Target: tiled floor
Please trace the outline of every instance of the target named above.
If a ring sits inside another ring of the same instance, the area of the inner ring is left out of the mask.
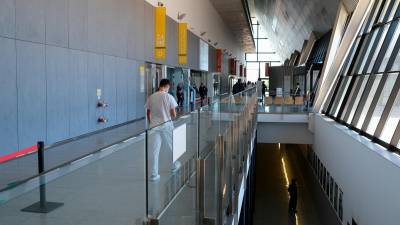
[[[319,217],[319,210],[315,203],[313,189],[307,177],[307,165],[301,154],[300,149],[296,145],[272,144],[257,144],[256,179],[256,194],[254,220],[254,225],[315,225],[326,224],[321,219],[328,219]],[[296,216],[288,212],[288,204],[289,198],[287,189],[288,183],[293,178],[297,179],[298,191],[298,204]]]

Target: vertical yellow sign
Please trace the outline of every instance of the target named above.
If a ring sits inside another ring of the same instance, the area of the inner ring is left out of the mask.
[[[187,64],[187,23],[179,23],[178,28],[178,64],[184,65],[182,64]]]
[[[166,58],[166,8],[164,7],[156,7],[155,10],[155,60],[165,60]]]

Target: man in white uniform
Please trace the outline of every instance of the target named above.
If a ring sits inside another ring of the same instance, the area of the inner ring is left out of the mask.
[[[152,128],[149,134],[149,143],[148,141],[149,150],[148,154],[151,167],[151,173],[150,180],[153,181],[159,180],[160,177],[159,172],[159,159],[160,149],[163,142],[168,150],[172,152],[173,134],[173,128],[174,130],[172,119],[176,117],[176,108],[178,105],[176,101],[173,96],[168,93],[170,86],[170,81],[167,79],[162,79],[160,82],[159,89],[156,93],[152,94],[148,99],[145,105],[147,119],[150,128]],[[179,161],[176,161],[171,168],[173,172],[177,171],[181,165]]]

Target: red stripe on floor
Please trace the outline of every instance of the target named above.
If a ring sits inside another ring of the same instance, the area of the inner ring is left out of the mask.
[[[0,163],[2,163],[21,156],[32,152],[37,150],[37,145],[33,145],[35,146],[28,147],[28,148],[17,151],[3,156],[0,156]]]

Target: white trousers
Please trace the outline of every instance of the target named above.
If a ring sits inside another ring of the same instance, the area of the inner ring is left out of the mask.
[[[159,172],[159,160],[160,150],[163,143],[164,143],[165,148],[170,152],[171,156],[171,160],[172,162],[173,140],[173,130],[174,128],[172,123],[168,122],[164,124],[151,130],[149,134],[149,140],[148,144],[149,148],[148,150],[149,161],[151,168],[151,175],[153,176],[157,176]]]

